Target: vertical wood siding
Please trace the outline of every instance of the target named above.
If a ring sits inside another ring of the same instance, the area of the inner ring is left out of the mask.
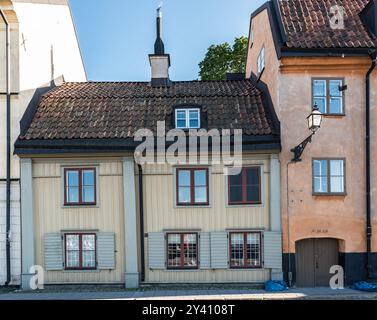
[[[116,268],[112,270],[74,272],[70,271],[46,271],[45,283],[117,283],[124,282],[124,227],[122,164],[121,159],[83,159],[72,161],[57,160],[53,159],[35,161],[33,168],[33,181],[35,205],[35,227],[36,263],[44,266],[43,238],[46,233],[59,233],[63,231],[84,231],[109,232],[115,232]],[[97,184],[99,188],[99,206],[87,208],[62,208],[62,193],[61,170],[62,166],[73,166],[97,165],[99,169],[99,180]]]
[[[210,166],[210,206],[206,208],[176,208],[174,201],[175,189],[174,168],[168,165],[147,165],[143,167],[144,177],[145,233],[158,232],[163,232],[167,230],[199,230],[203,232],[223,232],[229,229],[269,229],[269,155],[255,155],[244,159],[244,165],[262,165],[262,193],[263,205],[241,206],[228,207],[227,202],[227,184],[222,165]],[[147,267],[146,274],[146,282],[172,282],[262,282],[270,278],[270,269],[254,270],[206,270],[184,271],[160,270],[151,270]],[[149,266],[148,259],[148,241],[145,246],[146,265]]]

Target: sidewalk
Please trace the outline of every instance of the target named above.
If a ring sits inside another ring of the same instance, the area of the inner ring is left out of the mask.
[[[377,300],[377,293],[365,293],[349,289],[339,290],[332,290],[328,288],[307,288],[303,289],[294,289],[281,293],[268,293],[263,290],[173,290],[137,291],[115,291],[103,292],[99,291],[87,292],[61,292],[31,293],[16,292],[0,294],[0,300],[333,300]]]

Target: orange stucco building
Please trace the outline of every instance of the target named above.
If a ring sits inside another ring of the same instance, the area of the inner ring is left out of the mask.
[[[280,155],[281,167],[281,207],[282,211],[284,272],[287,280],[300,286],[315,286],[328,285],[330,265],[343,265],[347,284],[373,276],[377,269],[377,200],[375,196],[377,171],[375,163],[377,156],[377,90],[377,72],[372,72],[376,57],[373,53],[377,45],[375,38],[377,31],[373,29],[377,19],[376,2],[367,0],[344,0],[341,6],[334,7],[333,2],[328,0],[290,1],[273,1],[266,3],[251,15],[249,46],[246,76],[257,79],[268,87],[276,111],[281,123],[282,151]],[[324,115],[322,126],[305,149],[301,162],[292,162],[293,155],[291,150],[309,135],[306,119],[315,103]],[[370,96],[371,156],[368,171],[366,134],[367,122],[367,93],[369,87]],[[371,185],[369,191],[367,179],[369,175]],[[368,87],[368,69],[370,82]]]

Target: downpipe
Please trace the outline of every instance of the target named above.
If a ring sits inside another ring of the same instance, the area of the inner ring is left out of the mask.
[[[3,10],[0,9],[0,15],[5,24],[6,28],[6,140],[6,181],[6,265],[7,279],[5,285],[8,286],[11,281],[11,246],[11,223],[10,225],[11,207],[10,205],[11,201],[11,93],[10,86],[11,88],[10,79],[10,26],[8,21]]]
[[[371,134],[370,111],[371,100],[370,87],[370,77],[376,66],[377,51],[372,51],[369,53],[371,60],[371,66],[366,75],[366,235],[367,257],[367,273],[368,279],[372,279],[377,277],[373,274],[372,258],[372,238],[373,234],[371,218],[371,153]]]

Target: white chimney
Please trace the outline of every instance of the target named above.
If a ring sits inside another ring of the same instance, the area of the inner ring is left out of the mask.
[[[154,47],[154,54],[149,55],[149,57],[151,68],[151,86],[166,86],[170,85],[169,73],[170,61],[170,55],[165,53],[164,44],[161,37],[162,29],[162,18],[161,5],[157,10],[157,17],[156,21],[157,33],[156,41]]]

